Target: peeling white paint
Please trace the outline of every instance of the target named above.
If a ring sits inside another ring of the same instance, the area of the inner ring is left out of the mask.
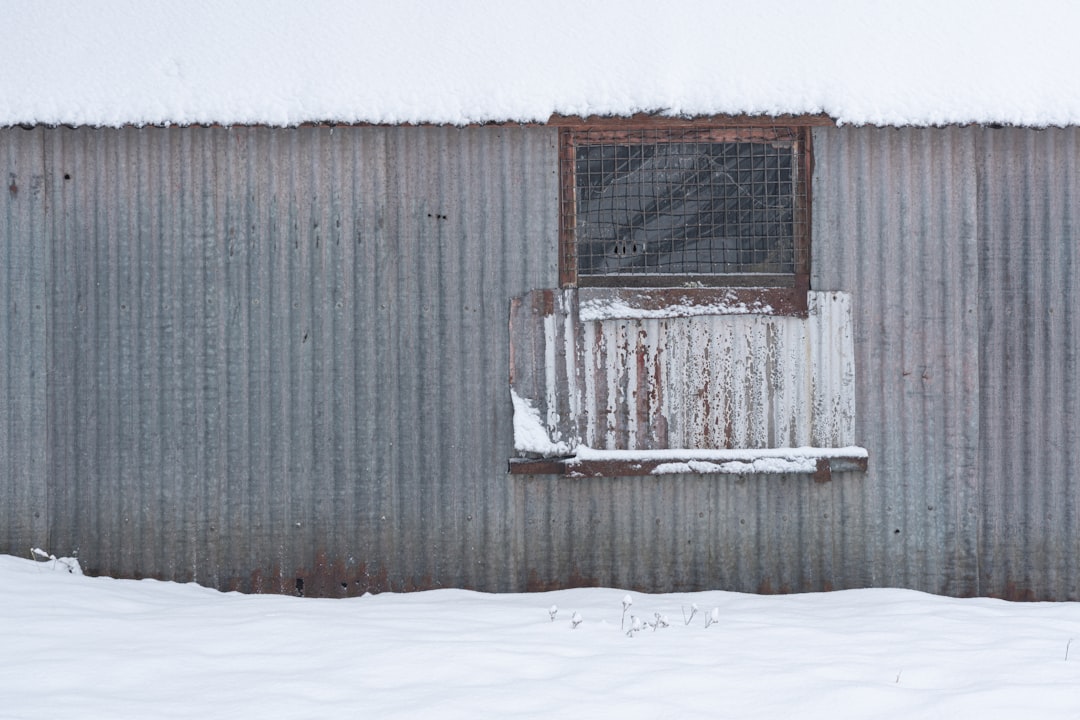
[[[843,292],[809,292],[807,317],[746,313],[651,317],[653,305],[636,317],[584,321],[580,318],[599,317],[597,308],[623,310],[607,298],[584,297],[576,312],[577,290],[554,291],[558,302],[551,312],[517,327],[530,327],[538,340],[532,367],[518,374],[536,384],[514,388],[520,396],[515,408],[523,424],[515,439],[517,449],[546,456],[585,456],[598,452],[675,452],[661,460],[683,464],[666,472],[797,473],[812,471],[811,454],[791,455],[790,448],[847,448],[855,445],[854,364],[850,300]],[[753,449],[767,453],[759,456],[689,456],[687,452],[716,452],[717,448]],[[694,312],[716,306],[701,302],[698,295]],[[718,467],[685,464],[690,462],[728,464]]]

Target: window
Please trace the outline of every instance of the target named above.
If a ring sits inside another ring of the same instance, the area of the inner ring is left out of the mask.
[[[808,289],[809,255],[808,249],[809,133],[805,127],[731,128],[665,127],[661,128],[568,128],[561,130],[561,282],[562,286],[681,287],[731,286]]]
[[[616,121],[567,125],[560,130],[560,288],[538,289],[512,300],[510,316],[510,377],[516,457],[508,465],[513,473],[582,476],[684,473],[723,474],[803,473],[825,481],[835,472],[866,469],[866,450],[854,446],[854,361],[850,299],[845,293],[809,291],[810,133],[807,127],[718,127],[664,119],[649,127]]]

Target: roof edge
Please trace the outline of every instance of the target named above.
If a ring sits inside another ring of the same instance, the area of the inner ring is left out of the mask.
[[[448,127],[465,128],[488,127],[536,127],[608,129],[630,128],[643,129],[710,127],[761,127],[765,126],[810,127],[942,128],[946,127],[1023,128],[1037,130],[1053,128],[1080,127],[1080,123],[1029,124],[995,121],[976,121],[929,123],[902,123],[896,124],[872,122],[862,123],[839,120],[825,113],[807,114],[719,114],[684,116],[641,112],[628,115],[592,115],[588,116],[553,114],[546,120],[483,120],[459,124],[440,122],[403,122],[399,123],[333,120],[317,120],[288,124],[265,123],[191,122],[133,122],[114,124],[24,122],[0,124],[0,128],[21,128],[29,131],[38,128],[84,128],[107,129],[142,128],[267,128],[276,129],[334,127]]]
[[[787,114],[775,115],[761,114],[677,116],[649,113],[637,113],[629,116],[580,116],[553,114],[545,124],[560,127],[586,127],[595,128],[635,126],[635,127],[678,128],[705,126],[751,127],[764,125],[797,126],[810,127],[837,126],[836,120],[826,114]]]
[[[142,123],[134,122],[112,125],[23,122],[0,126],[30,129],[41,127],[84,128],[158,128],[181,127],[230,128],[260,127],[275,128],[320,127],[568,127],[588,127],[593,128],[618,127],[671,128],[705,126],[754,127],[769,125],[816,127],[836,126],[837,122],[827,114],[778,115],[756,114],[724,114],[681,116],[641,112],[630,115],[594,115],[586,116],[553,114],[546,120],[501,120],[479,121],[458,125],[436,122],[409,122],[401,123],[340,121],[336,120],[310,121],[292,124],[199,122],[187,123],[160,122]]]

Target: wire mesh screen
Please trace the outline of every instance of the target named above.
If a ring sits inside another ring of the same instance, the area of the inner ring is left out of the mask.
[[[658,285],[675,275],[701,276],[792,275],[799,270],[802,167],[797,129],[708,129],[573,130],[564,138],[564,200],[572,201],[570,231],[564,252],[579,281],[609,277],[646,279],[654,275]]]

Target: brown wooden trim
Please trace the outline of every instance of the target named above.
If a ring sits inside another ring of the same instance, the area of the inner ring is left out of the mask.
[[[680,461],[671,459],[657,460],[578,460],[574,458],[548,458],[542,459],[514,458],[509,461],[508,473],[515,475],[547,475],[576,478],[601,477],[632,477],[652,475],[653,471],[660,465]],[[869,463],[865,456],[835,456],[817,459],[816,471],[811,473],[790,473],[794,474],[805,474],[816,482],[830,482],[833,474],[852,472],[866,473]]]
[[[20,127],[27,129],[38,127],[74,129],[91,127],[97,129],[155,128],[159,129],[196,128],[229,129],[258,128],[281,129],[314,128],[416,127],[421,128],[444,127],[474,128],[481,127],[539,127],[618,126],[627,124],[656,127],[691,127],[704,125],[753,126],[772,126],[836,127],[836,121],[827,114],[771,115],[707,115],[687,117],[640,113],[629,116],[590,116],[562,115],[555,112],[546,121],[496,120],[474,122],[458,125],[453,123],[419,122],[391,123],[387,122],[309,121],[288,124],[199,122],[183,123],[126,123],[105,126],[65,123],[53,124],[30,122],[13,123],[1,127]],[[876,125],[872,127],[914,127],[933,128],[956,127],[994,127],[977,123],[959,124],[954,123],[941,125]]]
[[[800,128],[799,146],[797,156],[800,162],[799,175],[800,186],[795,187],[795,263],[796,287],[803,287],[808,290],[810,286],[811,254],[812,241],[811,216],[813,195],[812,190],[813,160],[812,134],[809,127]]]
[[[694,275],[657,273],[625,274],[614,273],[603,275],[583,275],[578,277],[578,287],[635,288],[670,288],[681,289],[743,287],[766,288],[794,288],[796,284],[796,276],[791,274],[760,274],[720,273],[708,275],[695,273]]]
[[[565,475],[566,464],[563,460],[557,459],[544,459],[514,458],[509,461],[508,473],[513,474],[536,475]]]
[[[796,287],[796,275],[766,275],[727,273],[718,273],[714,275],[683,275],[656,273],[625,273],[606,275],[578,275],[578,287],[619,287],[669,289],[716,287],[752,287],[763,288]]]
[[[742,127],[832,127],[836,125],[835,120],[826,114],[800,115],[715,115],[683,117],[644,113],[638,113],[631,116],[571,116],[554,114],[548,119],[547,124],[560,127],[601,129],[608,128],[687,128],[715,126]]]
[[[577,281],[577,264],[576,245],[574,241],[576,226],[576,199],[574,189],[575,165],[575,152],[571,130],[559,128],[559,232],[558,245],[559,279],[560,287],[573,287]]]
[[[802,130],[798,128],[773,126],[760,127],[706,126],[694,126],[686,128],[625,126],[627,127],[601,127],[561,128],[560,132],[569,133],[569,142],[575,146],[579,144],[635,144],[685,142],[749,142],[779,144],[788,148],[801,142]],[[673,138],[672,131],[678,132]]]

